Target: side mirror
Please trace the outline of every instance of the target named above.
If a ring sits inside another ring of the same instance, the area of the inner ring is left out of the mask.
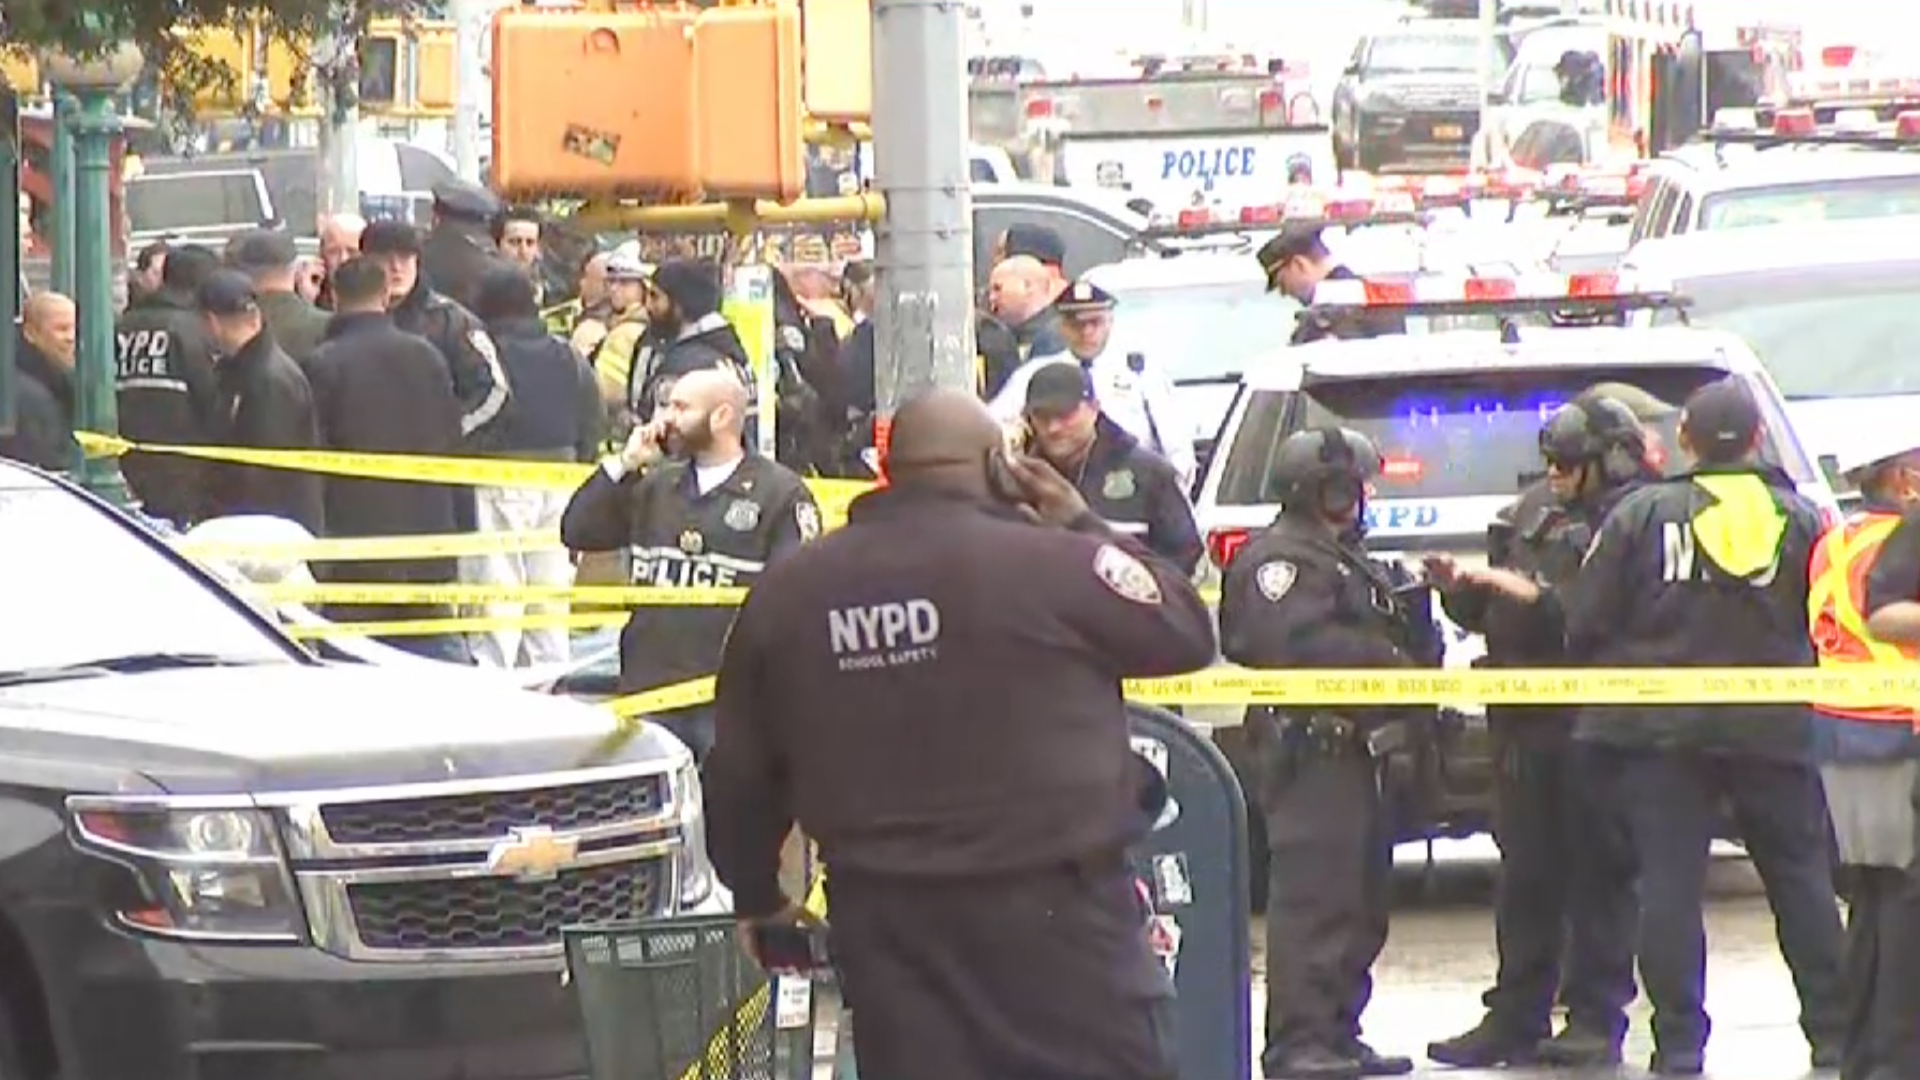
[[[1355,77],[1359,76],[1361,69],[1359,63],[1350,63],[1343,68],[1341,73],[1343,77]]]
[[[1509,104],[1511,99],[1504,89],[1496,89],[1489,92],[1486,99],[1489,105],[1502,106]]]

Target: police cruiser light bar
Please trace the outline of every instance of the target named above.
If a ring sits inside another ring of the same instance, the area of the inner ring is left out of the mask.
[[[1831,145],[1906,148],[1920,146],[1920,101],[1912,102],[1885,121],[1875,109],[1853,108],[1837,110],[1830,121],[1823,123],[1814,107],[1782,108],[1768,116],[1754,109],[1723,109],[1716,113],[1708,138],[1717,143],[1751,145],[1761,148],[1794,145]]]
[[[1432,211],[1459,208],[1483,201],[1546,204],[1554,213],[1633,207],[1647,185],[1643,162],[1616,168],[1551,167],[1545,172],[1517,169],[1475,174],[1382,177],[1330,191],[1299,187],[1282,203],[1242,207],[1234,211],[1201,206],[1182,210],[1171,218],[1156,217],[1154,232],[1166,235],[1190,235],[1209,232],[1275,229],[1290,225],[1359,226],[1421,224]]]
[[[1469,277],[1430,275],[1407,279],[1328,279],[1316,288],[1312,308],[1333,313],[1343,309],[1390,307],[1405,315],[1561,313],[1571,310],[1613,314],[1678,305],[1671,292],[1623,290],[1617,273],[1556,274],[1542,273],[1507,277]]]

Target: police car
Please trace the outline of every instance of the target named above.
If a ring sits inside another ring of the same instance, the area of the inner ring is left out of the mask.
[[[1648,324],[1686,323],[1736,333],[1755,351],[1783,392],[1793,426],[1818,462],[1844,456],[1857,440],[1890,426],[1910,426],[1920,406],[1920,375],[1911,362],[1912,344],[1920,337],[1920,217],[1808,223],[1694,233],[1643,242],[1630,250],[1620,268],[1640,289],[1670,289],[1690,300],[1682,311],[1642,312],[1634,318]]]
[[[1325,223],[1324,238],[1337,261],[1361,274],[1398,274],[1538,265],[1556,251],[1565,237],[1603,224],[1581,215],[1558,214],[1553,200],[1541,196],[1546,187],[1504,188],[1487,178],[1383,178],[1364,189],[1296,190],[1283,205],[1243,208],[1229,217],[1212,211],[1184,211],[1153,235],[1169,240],[1227,237],[1238,241],[1186,253],[1176,259],[1127,259],[1095,266],[1085,276],[1119,300],[1114,341],[1124,350],[1142,352],[1150,363],[1160,365],[1175,386],[1176,402],[1202,452],[1216,441],[1241,374],[1258,358],[1292,336],[1300,306],[1288,296],[1268,292],[1265,277],[1250,251],[1262,236],[1294,222]],[[1616,262],[1625,245],[1616,242],[1607,261]]]
[[[1417,573],[1421,556],[1447,553],[1467,565],[1484,562],[1486,527],[1523,485],[1545,473],[1536,435],[1551,412],[1598,382],[1625,382],[1677,407],[1656,431],[1661,447],[1676,447],[1678,405],[1696,388],[1729,375],[1749,381],[1766,415],[1765,459],[1785,470],[1801,491],[1838,518],[1833,493],[1790,427],[1779,391],[1755,355],[1731,332],[1681,327],[1634,329],[1617,325],[1633,308],[1662,308],[1671,298],[1621,294],[1613,275],[1538,275],[1501,279],[1427,276],[1413,281],[1357,280],[1323,283],[1316,305],[1336,310],[1370,304],[1395,306],[1408,316],[1410,336],[1323,342],[1272,351],[1250,365],[1236,392],[1216,453],[1203,478],[1196,507],[1215,581],[1256,529],[1269,524],[1280,510],[1272,480],[1272,459],[1286,436],[1303,429],[1335,424],[1363,432],[1379,446],[1385,464],[1365,511],[1372,551]],[[1427,774],[1430,816],[1398,822],[1401,841],[1466,836],[1488,829],[1492,772],[1482,709],[1444,710],[1439,743]],[[1467,666],[1484,655],[1484,643],[1444,620],[1447,667]],[[1215,738],[1236,765],[1246,759],[1238,729],[1222,729]],[[1238,724],[1238,711],[1195,712],[1195,719],[1219,725]],[[1589,326],[1542,325],[1577,316]]]
[[[1706,140],[1665,154],[1644,171],[1645,192],[1633,220],[1630,243],[1673,235],[1774,225],[1920,214],[1920,152],[1920,109],[1903,113],[1889,126],[1868,109],[1843,110],[1830,125],[1819,125],[1814,108],[1779,109],[1766,129],[1760,129],[1756,110],[1723,108]]]

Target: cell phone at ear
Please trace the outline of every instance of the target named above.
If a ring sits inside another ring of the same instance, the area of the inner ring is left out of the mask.
[[[802,974],[824,973],[831,967],[825,928],[788,924],[761,924],[753,927],[752,932],[755,951],[763,968],[771,972]]]
[[[1014,480],[1008,463],[1010,455],[1003,449],[997,448],[987,453],[985,463],[986,477],[989,488],[996,497],[1004,502],[1016,504],[1024,502],[1024,496],[1018,485]]]

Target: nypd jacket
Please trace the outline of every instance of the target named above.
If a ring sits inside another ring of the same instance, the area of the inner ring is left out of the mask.
[[[1138,439],[1103,414],[1097,419],[1095,441],[1075,474],[1076,486],[1092,512],[1116,530],[1141,540],[1150,551],[1191,577],[1204,553],[1204,546],[1177,473],[1167,460],[1143,446]]]
[[[164,288],[141,299],[123,313],[116,326],[116,392],[120,434],[133,442],[216,446],[225,438],[224,419],[220,413],[212,352],[194,298]],[[196,522],[207,513],[207,463],[183,456],[130,454],[121,460],[125,478],[147,513],[180,524]]]
[[[764,914],[778,907],[779,848],[796,818],[834,868],[914,878],[949,878],[1030,871],[1122,849],[1136,830],[1143,771],[1130,747],[1121,680],[1199,670],[1215,658],[1211,615],[1186,577],[1087,515],[1077,531],[1029,524],[1008,507],[955,494],[895,487],[863,495],[852,506],[848,524],[770,571],[749,595],[724,652],[716,705],[716,740],[704,773],[710,856],[742,915]]]
[[[1783,474],[1741,469],[1707,469],[1644,486],[1620,502],[1602,525],[1573,584],[1564,591],[1569,654],[1595,667],[1807,667],[1816,662],[1807,629],[1808,569],[1813,547],[1824,531],[1817,507],[1796,492]],[[1680,748],[1804,761],[1810,750],[1809,710],[1803,705],[1596,705],[1581,708],[1574,735],[1581,740],[1632,748]]]
[[[626,550],[631,558],[631,584],[664,588],[751,587],[767,567],[822,531],[818,506],[799,476],[770,460],[750,453],[727,479],[703,495],[697,490],[695,473],[687,461],[660,462],[640,474],[623,474],[618,458],[607,459],[574,494],[564,512],[560,528],[563,545],[576,552]],[[714,673],[735,610],[731,606],[637,606],[621,635],[621,692],[647,690]]]
[[[395,325],[401,330],[424,337],[440,351],[448,366],[456,394],[462,406],[461,425],[464,448],[470,451],[494,448],[509,416],[511,387],[496,348],[481,321],[464,306],[428,287],[424,275],[409,295],[392,310]]]

